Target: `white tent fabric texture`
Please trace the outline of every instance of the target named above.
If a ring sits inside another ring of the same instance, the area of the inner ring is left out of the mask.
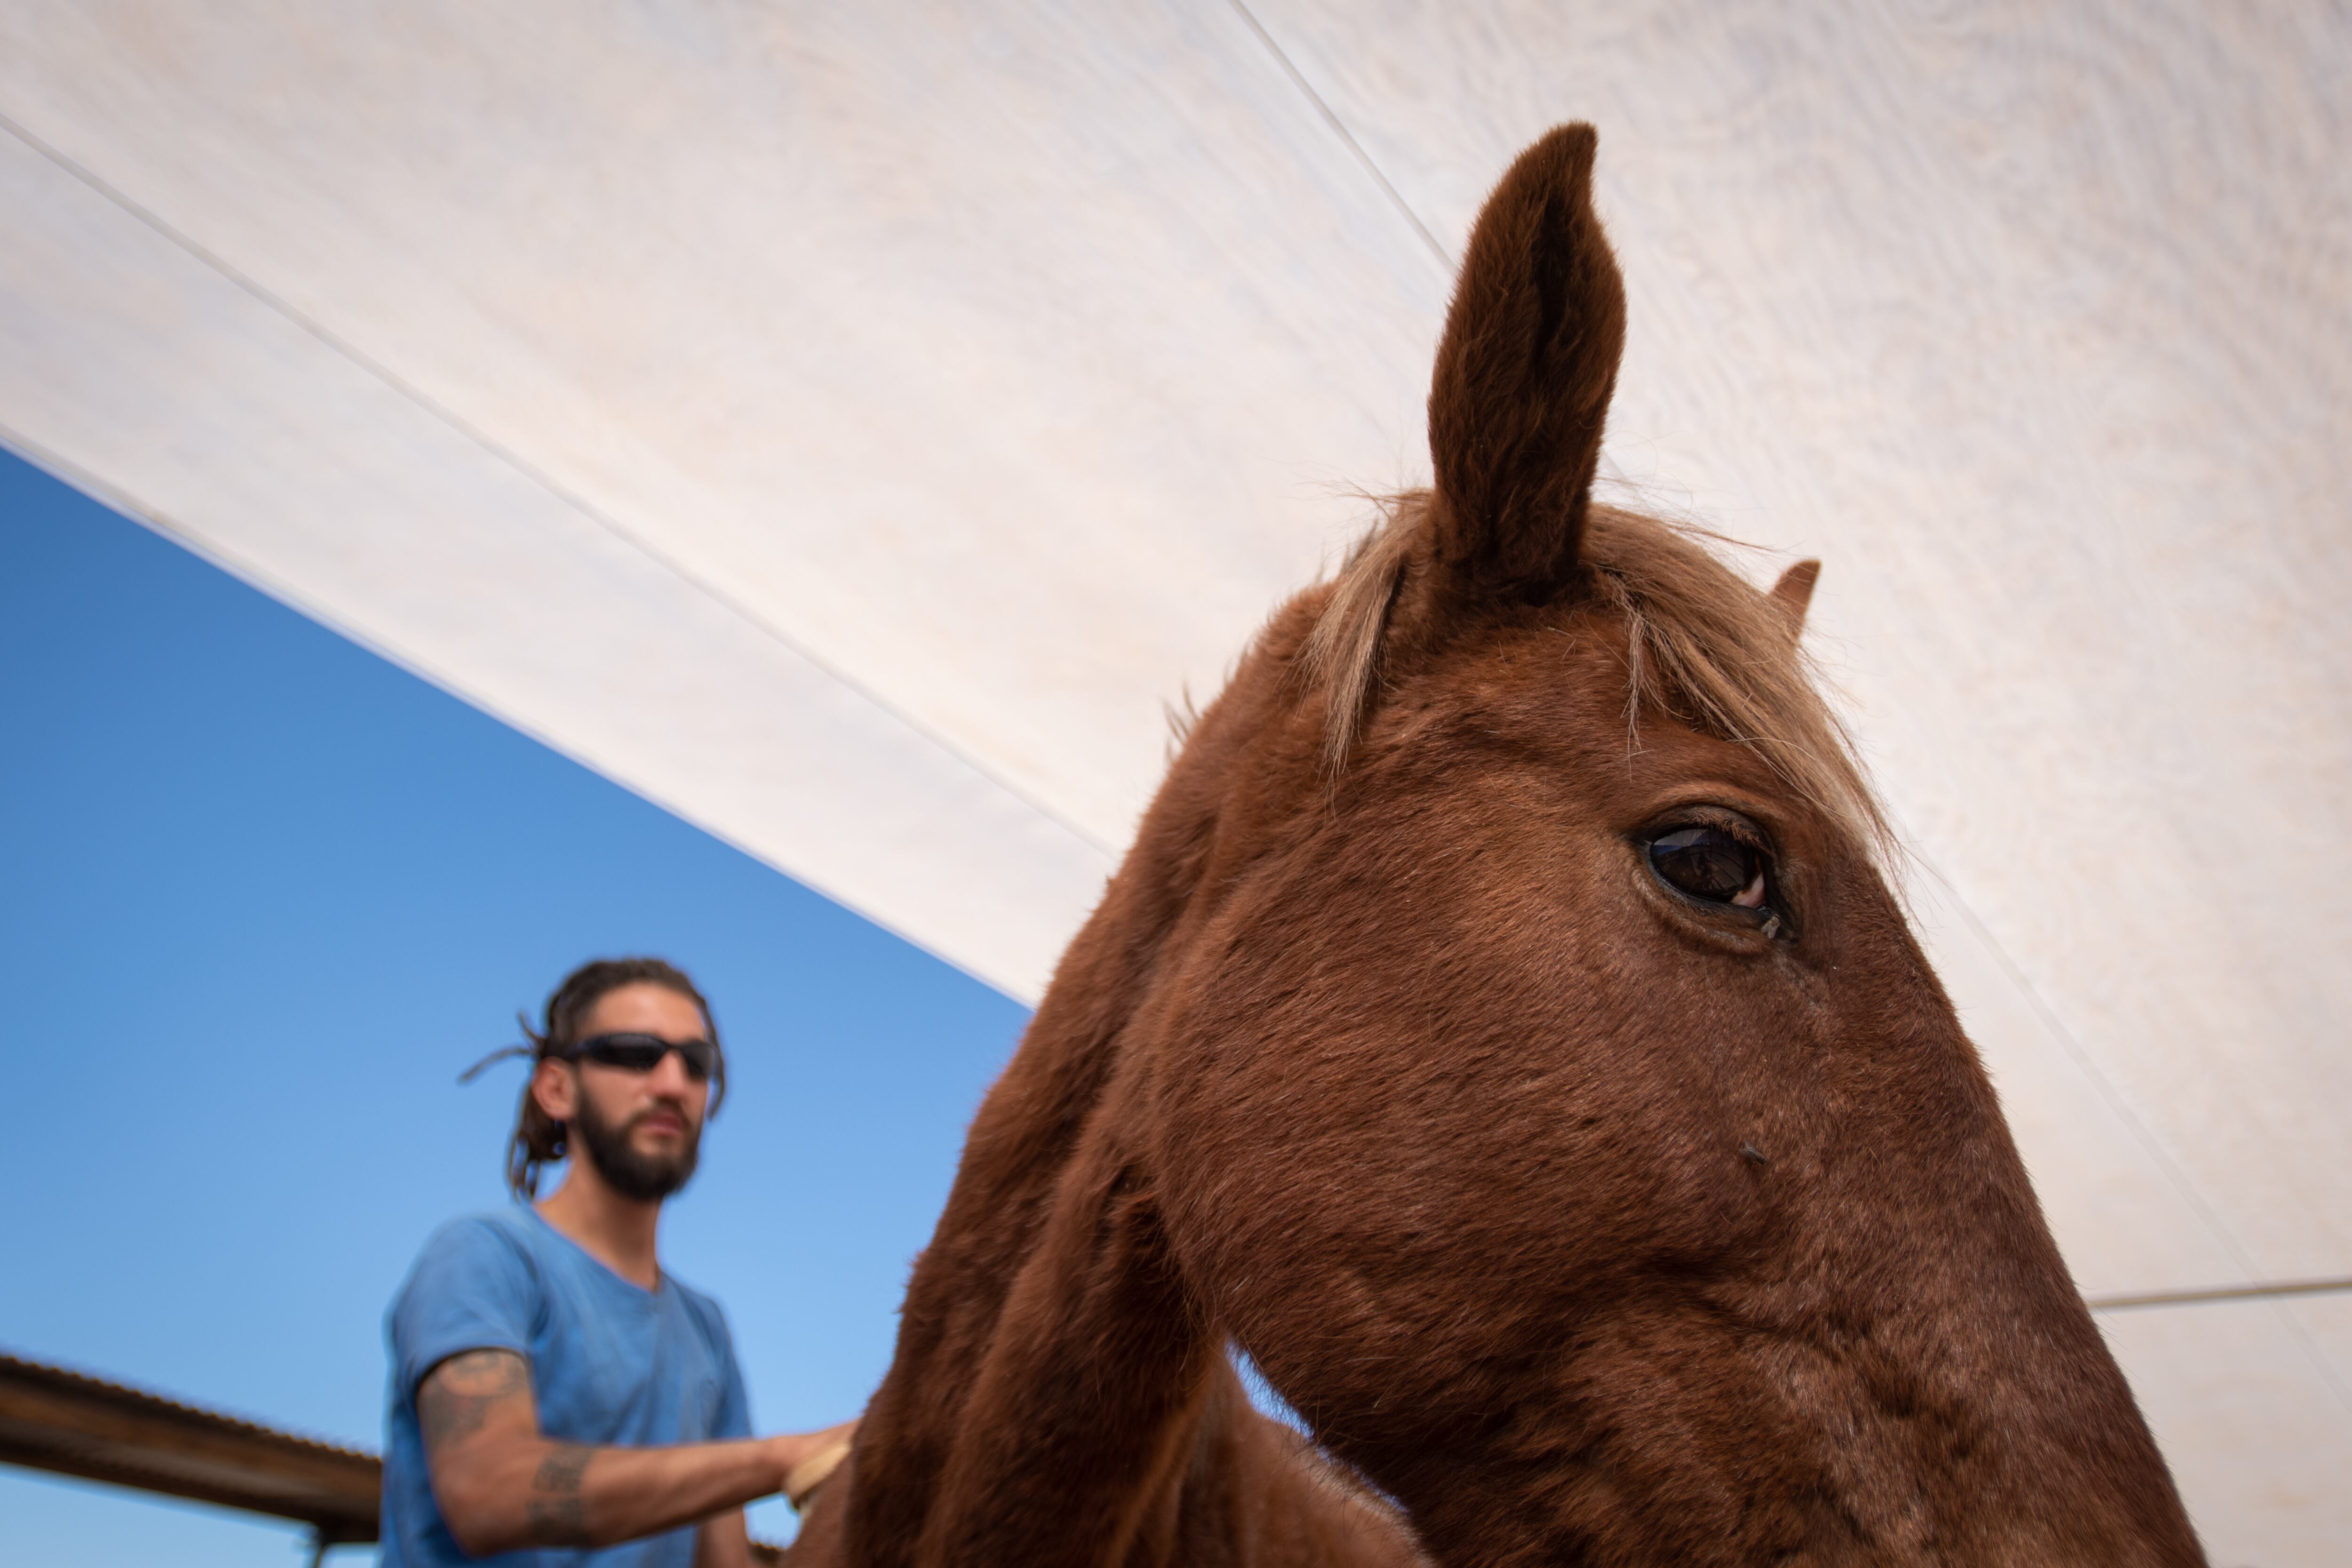
[[[1420,411],[1453,262],[1479,200],[1518,146],[1566,118],[1600,126],[1601,197],[1631,287],[1632,340],[1609,452],[1612,482],[1764,547],[1827,562],[1811,627],[1918,861],[1925,935],[1995,1076],[2078,1281],[2092,1300],[2258,1290],[2101,1311],[2219,1563],[2338,1564],[2352,1554],[2352,1293],[2261,1289],[2352,1276],[2352,961],[2341,826],[2352,759],[2352,21],[2339,5],[1921,7],[1672,3],[1516,7],[1503,0],[1102,0],[1091,5],[306,4],[11,0],[0,30],[0,440],[370,646],[1025,1000],[1100,889],[1162,767],[1165,705],[1209,693],[1266,609],[1341,551],[1378,490],[1425,473]]]

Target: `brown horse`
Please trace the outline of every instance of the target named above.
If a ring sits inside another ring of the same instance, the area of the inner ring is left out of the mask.
[[[1622,282],[1591,205],[1591,130],[1557,130],[1517,160],[1479,218],[1440,349],[1429,413],[1435,489],[1403,500],[1336,579],[1283,605],[1186,742],[1128,856],[973,1125],[951,1199],[910,1284],[895,1359],[845,1468],[816,1494],[796,1562],[883,1565],[1448,1563],[2189,1564],[2202,1560],[2161,1458],[2056,1252],[1980,1065],[1886,887],[1880,818],[1796,647],[1811,565],[1759,594],[1677,529],[1590,500],[1624,331]],[[1312,1444],[1248,1408],[1228,1351],[1238,1344],[1312,1429]]]

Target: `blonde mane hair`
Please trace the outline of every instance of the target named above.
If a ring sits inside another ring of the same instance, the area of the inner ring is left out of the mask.
[[[1625,623],[1630,677],[1626,713],[1629,745],[1637,744],[1643,709],[1672,715],[1701,731],[1753,749],[1800,800],[1826,815],[1882,860],[1894,851],[1894,835],[1856,758],[1847,728],[1822,696],[1816,670],[1800,645],[1801,624],[1791,607],[1747,584],[1700,542],[1727,542],[1695,527],[1597,503],[1588,510],[1580,554],[1584,592]],[[1352,551],[1333,580],[1325,605],[1302,650],[1308,670],[1326,696],[1326,757],[1336,773],[1350,754],[1369,713],[1391,609],[1416,545],[1425,540],[1432,494],[1421,489],[1381,500],[1383,519]]]

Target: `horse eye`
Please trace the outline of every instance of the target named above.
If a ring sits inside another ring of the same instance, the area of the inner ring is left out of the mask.
[[[1691,897],[1710,902],[1761,910],[1765,897],[1765,864],[1762,853],[1727,832],[1714,827],[1692,826],[1667,833],[1650,842],[1648,852],[1653,869],[1666,883]]]

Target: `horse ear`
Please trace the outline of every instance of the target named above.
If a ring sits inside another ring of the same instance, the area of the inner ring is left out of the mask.
[[[1801,633],[1806,613],[1819,576],[1822,563],[1819,560],[1807,559],[1794,563],[1782,574],[1769,595],[1788,622],[1792,640]]]
[[[1558,127],[1519,156],[1490,196],[1473,231],[1436,360],[1430,405],[1430,437],[1436,479],[1436,542],[1441,559],[1477,592],[1539,602],[1553,595],[1573,574],[1624,338],[1625,303],[1621,275],[1591,201],[1597,137],[1590,124]]]

